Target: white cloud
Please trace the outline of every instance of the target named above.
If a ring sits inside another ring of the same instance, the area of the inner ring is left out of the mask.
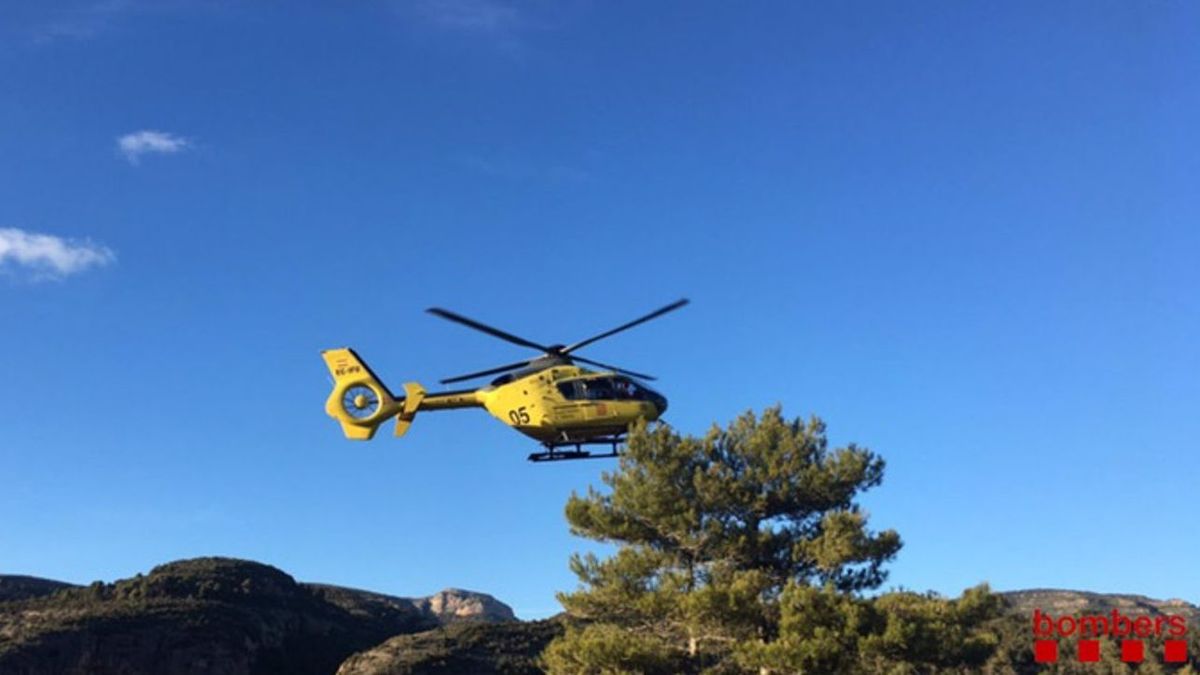
[[[428,19],[436,24],[446,28],[475,32],[507,35],[522,27],[526,21],[516,7],[493,0],[426,0],[418,5],[419,10]]]
[[[535,52],[536,45],[529,41],[537,35],[560,30],[576,22],[595,4],[590,0],[391,0],[390,4],[394,13],[403,18],[405,24],[423,33],[430,28],[434,34],[455,35],[476,45],[497,49],[511,57],[522,59]]]
[[[398,5],[401,12],[412,17],[418,25],[430,26],[443,33],[460,35],[471,39],[479,44],[496,48],[513,56],[520,56],[526,52],[525,36],[528,32],[541,28],[527,5],[519,7],[513,0],[409,0]]]
[[[116,255],[110,248],[87,241],[70,240],[51,235],[30,232],[16,228],[0,228],[0,271],[12,266],[20,267],[32,272],[35,278],[60,278],[81,272],[93,267],[106,265],[115,261]]]
[[[109,30],[119,17],[134,10],[133,0],[100,0],[95,2],[71,3],[47,11],[47,21],[33,28],[33,39],[35,43],[44,44],[64,40],[81,40],[93,38]]]
[[[178,153],[191,147],[191,141],[185,138],[170,133],[153,130],[140,130],[117,138],[118,149],[131,164],[137,165],[142,155],[151,153],[166,154]]]

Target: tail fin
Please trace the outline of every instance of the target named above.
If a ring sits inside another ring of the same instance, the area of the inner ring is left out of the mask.
[[[405,384],[406,396],[400,399],[396,398],[351,348],[339,348],[322,352],[322,356],[334,380],[334,386],[325,406],[326,413],[339,422],[347,438],[358,440],[367,440],[373,437],[380,424],[393,415],[397,417],[396,436],[402,435],[408,428],[425,393],[424,389],[414,382]]]

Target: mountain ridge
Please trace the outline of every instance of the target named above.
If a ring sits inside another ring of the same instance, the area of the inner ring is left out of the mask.
[[[0,575],[0,672],[15,675],[67,674],[250,675],[285,672],[301,675],[380,675],[400,673],[538,673],[537,656],[554,637],[562,634],[568,621],[563,615],[540,621],[518,621],[509,606],[487,594],[451,587],[427,597],[410,598],[329,584],[298,581],[278,568],[253,561],[212,557],[169,562],[130,578],[82,586],[26,575]],[[1200,627],[1200,607],[1178,598],[1160,600],[1141,595],[1044,588],[997,592],[1009,607],[1010,621],[1019,634],[1034,609],[1058,615],[1119,610],[1128,615],[1182,614],[1192,626]]]
[[[22,575],[1,577],[13,598],[0,603],[0,672],[15,675],[51,673],[198,675],[251,675],[282,672],[310,675],[333,673],[346,658],[395,636],[432,630],[453,623],[472,623],[471,608],[487,609],[475,621],[485,622],[512,610],[485,593],[442,593],[440,606],[453,606],[456,611],[441,616],[435,607],[422,607],[429,598],[409,599],[321,584],[304,584],[275,567],[251,561],[211,557],[172,561],[130,578],[79,586]]]
[[[1200,624],[1200,606],[1179,598],[1161,600],[1138,594],[1106,593],[1068,589],[1036,588],[997,592],[1009,602],[1011,609],[1015,612],[1030,614],[1036,609],[1053,614],[1078,614],[1085,611],[1106,612],[1113,610],[1150,615],[1175,614],[1184,616],[1189,623]]]

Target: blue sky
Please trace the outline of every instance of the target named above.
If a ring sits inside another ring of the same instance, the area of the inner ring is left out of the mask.
[[[0,337],[6,383],[0,391],[0,570],[84,582],[128,576],[174,558],[220,554],[269,562],[300,578],[415,596],[453,585],[491,592],[528,618],[557,612],[554,591],[574,588],[566,558],[589,544],[570,536],[561,512],[567,495],[597,482],[604,463],[527,464],[531,443],[478,411],[421,415],[406,438],[349,443],[322,410],[329,386],[318,351],[350,344],[395,388],[520,359],[527,352],[422,313],[443,305],[540,342],[575,341],[685,295],[687,309],[587,349],[587,356],[658,374],[674,426],[691,433],[778,402],[789,416],[822,415],[835,443],[859,442],[888,459],[885,483],[864,498],[875,528],[897,528],[905,542],[887,584],[952,594],[983,580],[1000,589],[1064,587],[1200,600],[1200,539],[1192,536],[1199,438],[1200,217],[1200,8],[1188,2],[961,3],[625,3],[456,0],[444,2],[280,3],[6,3],[0,15]]]

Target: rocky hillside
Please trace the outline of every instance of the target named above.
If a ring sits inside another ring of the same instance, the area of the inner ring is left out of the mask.
[[[1200,607],[1179,599],[1157,600],[1137,595],[1095,593],[1091,592],[1055,589],[1032,589],[1000,593],[1012,606],[1013,611],[1024,616],[1032,615],[1034,608],[1053,615],[1107,614],[1115,609],[1128,616],[1155,616],[1161,614],[1183,615],[1190,625],[1200,627]]]
[[[461,622],[483,622],[516,621],[515,615],[510,607],[487,594],[462,589],[452,588],[444,590],[427,597],[407,598],[385,595],[367,591],[323,584],[303,584],[331,601],[351,609],[380,605],[413,609],[430,620],[440,625]]]
[[[455,673],[469,673],[481,675],[533,675],[540,672],[536,658],[549,642],[565,630],[565,619],[557,618],[539,622],[507,622],[484,624],[453,624],[431,631],[395,637],[375,647],[347,658],[336,675],[447,675]],[[1186,615],[1194,630],[1200,629],[1200,608],[1179,600],[1159,601],[1139,596],[1092,593],[1066,590],[1032,590],[1003,593],[1012,614],[996,624],[1001,642],[1000,651],[1010,655],[1012,668],[996,671],[1033,674],[1044,670],[1033,663],[1028,622],[1034,608],[1060,615],[1106,612],[1117,609],[1132,617],[1160,613]],[[1066,665],[1059,672],[1077,672]],[[1078,672],[1101,672],[1087,669]]]
[[[34,598],[53,594],[59,590],[75,587],[73,584],[30,576],[10,575],[0,575],[0,603],[4,602]]]
[[[299,583],[279,569],[258,563],[222,558],[202,558],[165,564],[134,578],[84,587],[32,577],[0,576],[0,673],[7,675],[199,675],[252,675],[274,673],[306,675],[430,675],[458,673],[524,675],[538,674],[537,655],[565,628],[562,618],[535,622],[515,621],[511,608],[485,594],[451,588],[425,598],[406,598],[329,585]],[[1015,655],[1011,663],[1032,665],[1027,621],[1034,608],[1060,616],[1119,610],[1127,615],[1182,614],[1192,626],[1200,627],[1200,607],[1178,600],[1159,601],[1140,596],[1039,589],[1004,593],[1013,615],[1002,622],[1002,644]]]
[[[451,588],[437,593],[427,598],[421,598],[414,603],[420,610],[436,618],[443,624],[465,621],[479,622],[515,621],[516,617],[510,607],[486,594]]]
[[[331,586],[302,584],[276,568],[252,562],[219,558],[204,558],[165,564],[135,578],[83,587],[26,578],[4,577],[11,599],[0,602],[0,672],[13,675],[56,673],[98,675],[135,673],[245,675],[261,673],[331,674],[350,654],[373,647],[394,636],[433,629],[448,620],[487,620],[492,616],[512,616],[511,610],[489,596],[461,591],[446,591],[430,598],[408,599]]]
[[[460,622],[432,631],[394,637],[371,649],[354,655],[343,663],[336,675],[450,675],[468,673],[475,675],[537,675],[542,672],[536,665],[537,658],[548,643],[565,630],[562,621],[553,619],[534,622],[513,621],[497,623]]]

